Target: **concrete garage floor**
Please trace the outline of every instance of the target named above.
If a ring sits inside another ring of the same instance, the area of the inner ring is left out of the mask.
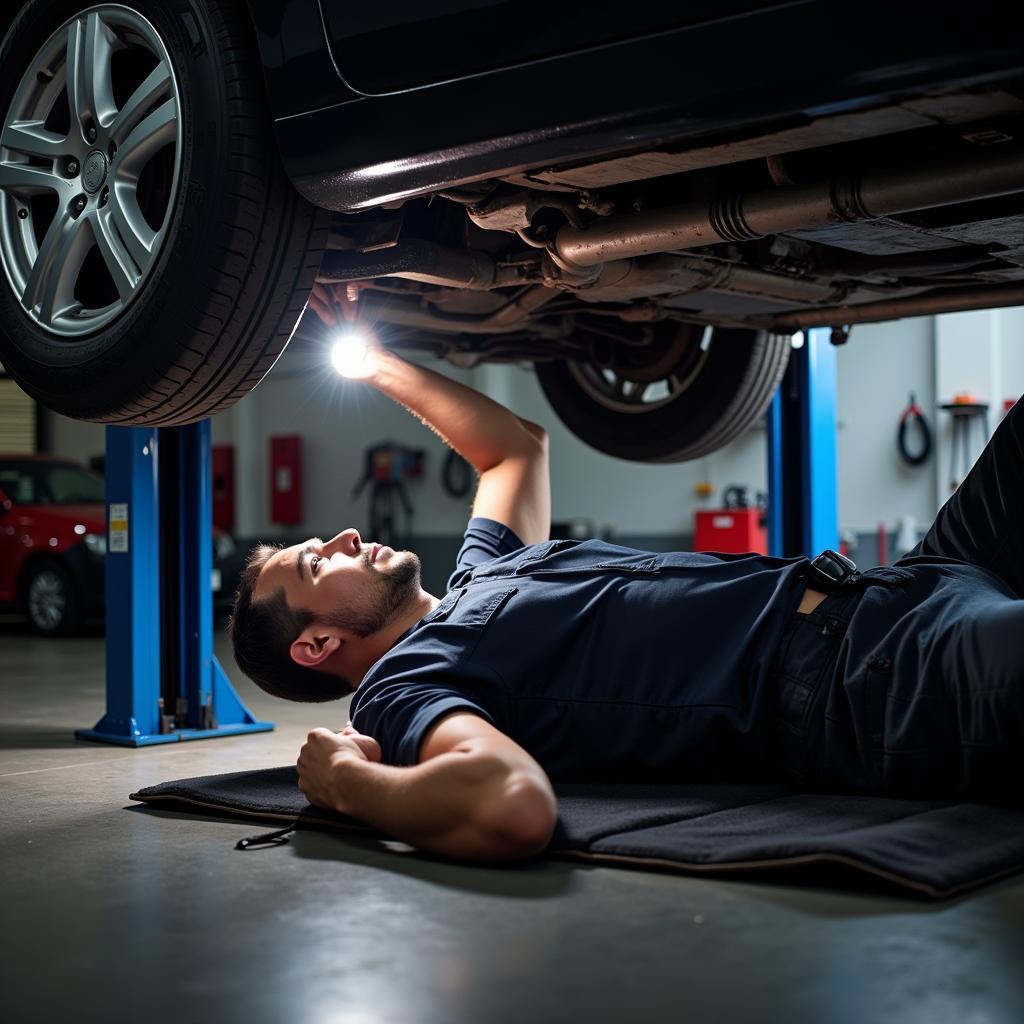
[[[0,850],[3,1021],[228,1021],[329,1024],[501,1024],[505,1022],[861,1022],[1017,1024],[1024,1019],[1024,875],[938,905],[835,881],[812,889],[787,880],[725,881],[546,862],[511,868],[458,866],[326,833],[301,833],[286,846],[244,853],[233,850],[236,839],[263,830],[263,825],[129,809],[128,792],[166,779],[278,765],[293,761],[309,726],[344,724],[343,706],[313,708],[273,701],[240,678],[222,637],[218,655],[254,712],[279,723],[274,733],[134,750],[75,742],[72,729],[94,724],[103,709],[104,649],[101,633],[57,641],[37,640],[12,622],[0,623],[0,803],[4,810]]]

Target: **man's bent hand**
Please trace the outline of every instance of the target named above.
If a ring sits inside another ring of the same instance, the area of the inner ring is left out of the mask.
[[[346,778],[346,766],[354,760],[379,762],[381,758],[380,746],[374,738],[357,733],[350,724],[339,734],[324,728],[317,728],[310,732],[298,758],[299,788],[311,804],[338,811],[343,811],[339,797],[344,791]]]
[[[533,856],[546,846],[554,826],[556,809],[553,793],[541,769],[510,759],[501,743],[494,749],[475,741],[433,757],[415,766],[399,767],[380,763],[380,749],[376,741],[347,726],[340,735],[323,728],[311,731],[298,759],[300,787],[310,803],[352,816],[388,834],[420,848],[456,858],[474,860],[505,860]]]

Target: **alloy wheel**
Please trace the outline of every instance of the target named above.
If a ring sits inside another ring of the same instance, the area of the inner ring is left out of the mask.
[[[54,571],[46,568],[32,579],[28,594],[28,605],[30,617],[35,625],[46,631],[53,631],[61,627],[67,608],[67,596],[63,579]]]
[[[60,27],[33,57],[15,92],[0,133],[0,257],[6,277],[25,313],[46,333],[68,341],[106,327],[120,317],[143,288],[167,234],[181,166],[180,96],[168,52],[156,30],[143,16],[123,5],[106,5],[89,8]]]

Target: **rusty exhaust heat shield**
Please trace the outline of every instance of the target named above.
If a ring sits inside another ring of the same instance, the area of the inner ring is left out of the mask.
[[[562,227],[555,236],[552,255],[570,271],[636,257],[731,242],[743,242],[769,235],[859,221],[979,200],[1024,191],[1024,152],[1016,149],[938,163],[910,165],[884,171],[869,171],[857,176],[838,176],[830,180],[725,197],[718,200],[607,218],[585,228]]]

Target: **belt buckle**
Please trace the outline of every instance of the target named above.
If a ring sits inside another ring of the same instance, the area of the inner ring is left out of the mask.
[[[855,563],[848,557],[831,549],[827,549],[811,560],[807,574],[808,586],[825,593],[832,593],[853,581],[860,575]]]

